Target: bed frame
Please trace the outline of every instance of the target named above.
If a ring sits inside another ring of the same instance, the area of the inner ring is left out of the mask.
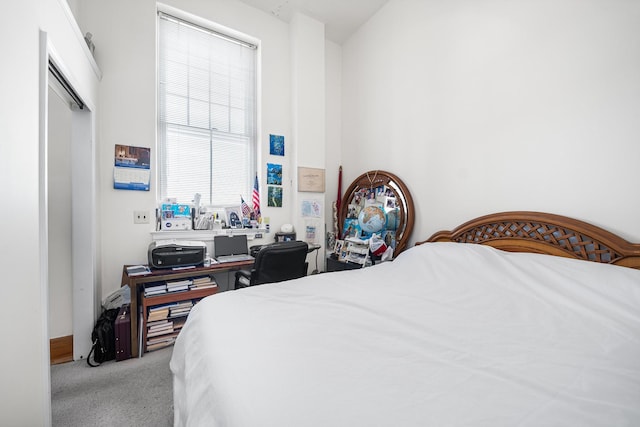
[[[469,221],[450,231],[437,232],[425,241],[417,242],[416,245],[428,242],[452,242],[481,244],[512,252],[532,252],[567,257],[640,269],[640,244],[633,244],[618,236],[601,228],[585,222],[567,217],[548,213],[524,211],[515,211],[487,215]]]

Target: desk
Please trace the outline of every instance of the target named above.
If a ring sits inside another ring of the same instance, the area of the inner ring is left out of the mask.
[[[130,289],[132,313],[131,318],[131,348],[132,357],[137,357],[139,354],[139,326],[138,322],[140,311],[140,306],[139,295],[142,287],[145,283],[158,282],[215,274],[237,270],[251,266],[253,261],[247,261],[218,264],[213,264],[208,267],[200,267],[185,269],[174,270],[170,269],[154,269],[151,274],[136,276],[128,276],[126,269],[127,265],[123,267],[122,278],[122,286],[128,286]],[[216,288],[208,288],[210,289],[194,290],[183,292],[170,293],[163,295],[165,302],[177,301],[194,298],[200,298],[217,292]],[[144,298],[144,293],[142,293],[141,298]]]

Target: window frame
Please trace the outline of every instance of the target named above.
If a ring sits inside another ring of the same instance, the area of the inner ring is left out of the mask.
[[[202,194],[202,204],[216,207],[240,205],[240,196],[245,200],[251,199],[255,178],[258,172],[259,142],[259,122],[258,118],[259,98],[259,70],[260,48],[259,42],[251,37],[196,16],[168,7],[163,6],[157,8],[156,26],[157,24],[156,53],[157,74],[156,78],[157,108],[156,112],[157,128],[157,176],[157,188],[156,195],[158,201],[177,197],[171,194],[167,194],[167,172],[168,162],[167,135],[170,131],[166,127],[168,122],[162,118],[162,114],[166,109],[163,98],[167,91],[162,87],[161,74],[161,42],[160,23],[162,18],[173,20],[192,28],[235,44],[239,44],[253,50],[252,71],[252,93],[251,108],[241,110],[245,112],[250,111],[251,115],[250,124],[251,131],[244,136],[230,132],[219,132],[212,127],[209,131],[209,150],[212,154],[214,148],[213,135],[217,133],[222,134],[221,143],[227,144],[231,141],[238,141],[244,138],[248,139],[247,145],[248,153],[246,159],[246,175],[243,179],[242,191],[232,201],[227,193],[227,200],[216,199],[215,195],[213,174],[214,168],[214,158],[210,153],[208,172],[208,181],[209,190],[208,194]],[[177,198],[177,203],[190,203],[197,190],[190,196],[183,195]],[[208,130],[184,124],[184,128],[191,128],[184,133],[195,133]],[[208,100],[209,110],[209,123],[211,123],[211,94]],[[209,80],[213,74],[213,70],[209,69]],[[243,120],[243,126],[247,129],[247,120]],[[233,126],[230,118],[228,122],[229,129]],[[231,111],[232,107],[230,102],[226,107]],[[173,124],[174,130],[182,125]],[[251,98],[243,97],[243,102]],[[232,87],[230,82],[227,87]]]

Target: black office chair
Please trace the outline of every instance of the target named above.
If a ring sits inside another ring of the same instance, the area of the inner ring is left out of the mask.
[[[306,258],[308,251],[308,247],[307,243],[300,241],[287,241],[285,242],[277,242],[262,246],[255,256],[255,261],[251,270],[240,270],[236,272],[235,277],[234,289],[237,289],[260,284],[278,282],[302,277],[306,276],[308,264]]]

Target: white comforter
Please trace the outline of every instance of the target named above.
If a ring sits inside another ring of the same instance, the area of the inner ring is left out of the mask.
[[[174,380],[175,425],[201,426],[292,427],[319,426],[474,426],[640,426],[640,271],[625,268],[541,255],[508,253],[472,244],[434,243],[411,248],[392,262],[365,269],[316,275],[284,283],[264,285],[213,295],[195,306],[176,343],[171,363]]]

